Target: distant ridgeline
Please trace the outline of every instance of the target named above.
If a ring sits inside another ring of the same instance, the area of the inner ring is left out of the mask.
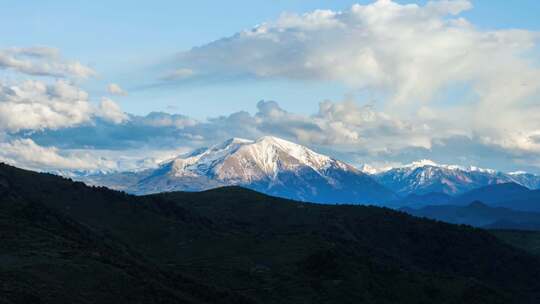
[[[143,196],[134,196],[100,187],[91,187],[49,174],[40,174],[0,164],[0,303],[490,303],[540,303],[540,258],[505,242],[528,249],[516,234],[504,234],[505,243],[488,231],[418,218],[386,208],[348,205],[325,205],[286,200],[237,187],[228,187],[202,192],[175,192]],[[476,203],[465,207],[484,208],[482,204]],[[527,235],[528,241],[535,235]]]

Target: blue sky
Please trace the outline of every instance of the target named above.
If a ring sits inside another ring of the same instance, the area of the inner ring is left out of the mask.
[[[268,134],[284,137],[359,165],[365,163],[385,166],[405,163],[421,158],[430,158],[440,162],[491,167],[502,170],[524,170],[540,172],[540,135],[539,82],[540,50],[538,42],[540,2],[531,0],[513,2],[493,0],[409,1],[310,1],[288,0],[222,1],[137,1],[0,1],[0,95],[0,143],[6,152],[0,158],[24,166],[50,168],[75,160],[82,164],[97,156],[105,166],[117,167],[118,158],[136,159],[141,153],[157,159],[203,145],[209,145],[230,136],[255,137]],[[27,149],[38,149],[51,157],[47,160],[30,159]],[[127,94],[110,93],[109,84],[119,85]],[[47,48],[48,55],[35,55],[36,47]],[[34,118],[15,120],[17,113]],[[152,112],[165,112],[148,116]]]

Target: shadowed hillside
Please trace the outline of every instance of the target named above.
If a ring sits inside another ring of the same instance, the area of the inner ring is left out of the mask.
[[[93,188],[48,174],[40,174],[0,165],[1,232],[8,245],[1,248],[0,273],[2,293],[7,294],[5,303],[22,303],[29,299],[36,303],[102,303],[106,301],[142,303],[220,303],[397,303],[536,303],[540,296],[540,262],[537,258],[502,242],[483,230],[420,219],[385,208],[341,205],[331,206],[296,202],[267,196],[237,187],[219,189],[197,193],[169,193],[143,197],[136,197],[102,188]],[[99,284],[106,277],[107,284]]]

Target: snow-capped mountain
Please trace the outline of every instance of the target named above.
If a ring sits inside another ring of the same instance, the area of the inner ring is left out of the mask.
[[[437,192],[452,195],[457,195],[473,189],[489,185],[496,184],[514,182],[532,189],[536,189],[540,187],[540,176],[522,172],[509,173],[505,173],[490,169],[485,169],[472,166],[466,167],[451,165],[442,165],[429,160],[422,160],[405,166],[391,169],[373,174],[372,175],[379,183],[399,194],[405,196],[411,194],[416,194],[420,195]]]
[[[96,176],[84,179],[86,182],[103,185],[138,194],[144,194],[168,191],[197,191],[227,185],[239,185],[269,194],[299,200],[330,203],[382,203],[395,199],[397,195],[376,182],[373,178],[350,165],[313,151],[303,146],[276,137],[266,136],[253,141],[244,139],[234,138],[212,147],[199,149],[189,154],[175,158],[162,164],[156,169],[134,172]]]
[[[507,174],[512,180],[514,182],[521,185],[533,190],[538,189],[540,189],[540,176],[538,175],[533,174],[521,171],[516,171],[518,172],[512,172]]]

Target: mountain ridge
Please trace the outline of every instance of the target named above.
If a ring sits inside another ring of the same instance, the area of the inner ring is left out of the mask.
[[[408,165],[392,168],[375,173],[371,175],[381,184],[399,194],[405,196],[412,194],[423,195],[431,193],[443,193],[449,195],[456,196],[477,188],[489,185],[513,182],[527,187],[531,189],[535,189],[540,188],[540,176],[532,174],[520,172],[506,173],[490,169],[486,169],[473,166],[466,167],[454,165],[441,165],[429,160],[422,160]]]
[[[369,176],[351,165],[313,151],[303,146],[273,136],[266,136],[255,140],[233,138],[209,148],[202,148],[186,155],[174,158],[162,164],[158,168],[136,173],[124,173],[83,178],[82,180],[91,184],[103,185],[137,194],[146,194],[170,191],[198,191],[228,185],[239,185],[272,195],[303,201],[309,201],[325,203],[383,203],[397,198],[393,192],[380,185]],[[122,179],[131,181],[122,185]]]
[[[439,164],[430,160],[421,160],[407,165],[378,171],[366,164],[360,169],[346,163],[316,152],[304,146],[272,136],[264,136],[255,140],[239,138],[232,138],[208,148],[198,148],[186,154],[175,157],[161,163],[157,168],[104,174],[83,174],[75,178],[90,184],[101,185],[139,195],[171,191],[199,191],[227,185],[239,185],[272,195],[303,201],[310,201],[324,203],[365,203],[392,206],[397,202],[411,201],[416,204],[419,199],[431,193],[441,193],[441,198],[436,200],[433,195],[428,199],[444,202],[442,195],[458,196],[474,189],[489,185],[513,182],[534,189],[540,187],[540,176],[523,172],[506,173],[474,166],[463,166]]]

